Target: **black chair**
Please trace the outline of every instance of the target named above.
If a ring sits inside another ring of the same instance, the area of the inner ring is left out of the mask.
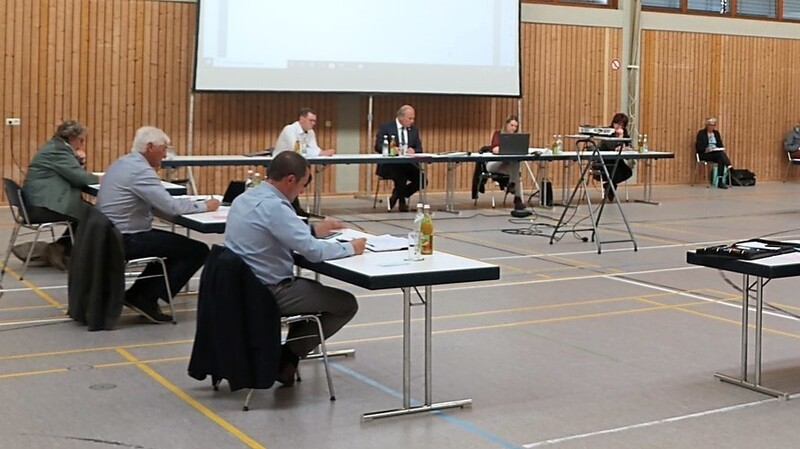
[[[490,183],[505,191],[503,202],[504,206],[508,195],[507,187],[509,182],[510,177],[506,174],[502,173],[495,173],[488,170],[487,165],[485,161],[479,161],[475,163],[472,184],[472,198],[474,201],[474,205],[477,205],[479,194],[485,193],[487,183]],[[482,153],[491,151],[491,147],[485,146],[478,151]],[[496,206],[494,195],[492,192],[492,209]]]
[[[58,226],[65,226],[69,233],[70,239],[74,242],[74,237],[71,225],[69,221],[48,222],[34,222],[30,220],[25,204],[21,187],[14,181],[8,178],[3,178],[3,186],[15,224],[10,239],[2,269],[0,272],[0,282],[3,279],[12,249],[20,236],[35,234],[20,274],[20,280],[24,279],[24,275],[31,258],[40,234],[44,230],[49,230],[52,242],[56,240],[54,228]],[[23,228],[30,232],[20,233]]]

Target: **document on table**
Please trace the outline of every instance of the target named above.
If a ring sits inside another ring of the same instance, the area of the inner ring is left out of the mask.
[[[351,229],[340,229],[340,235],[336,236],[336,240],[343,242],[349,241],[356,238],[367,238],[366,248],[373,252],[379,252],[403,250],[408,248],[407,239],[387,234],[376,236]]]

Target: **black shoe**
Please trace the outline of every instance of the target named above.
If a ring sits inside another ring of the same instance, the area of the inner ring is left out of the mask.
[[[730,187],[725,183],[723,182],[718,185],[718,188],[723,189],[727,189]]]
[[[510,182],[507,187],[507,189],[506,189],[508,193],[514,195],[516,192],[516,186],[514,182]]]
[[[163,313],[157,303],[157,300],[147,300],[140,297],[130,298],[126,294],[126,298],[123,300],[123,304],[135,311],[152,322],[156,324],[168,323],[173,321],[173,316]]]
[[[299,361],[299,357],[294,354],[286,345],[283,345],[280,358],[278,373],[276,380],[285,386],[290,387],[294,385],[297,375],[297,365]]]
[[[408,212],[409,210],[409,208],[405,198],[400,198],[398,208],[399,212]]]

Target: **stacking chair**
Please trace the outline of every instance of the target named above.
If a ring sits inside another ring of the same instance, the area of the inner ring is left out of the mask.
[[[389,181],[389,179],[384,177],[378,176],[378,178],[374,195],[373,204],[373,209],[375,209],[377,204],[380,200],[378,199],[381,186],[385,181]],[[388,201],[387,203],[387,208],[388,206]]]
[[[706,180],[708,179],[708,166],[709,162],[700,159],[698,154],[695,152],[696,163],[691,184],[691,187],[695,185],[697,175],[699,170],[703,169],[702,170],[703,175]],[[707,188],[711,185],[708,183],[705,184]]]
[[[50,231],[52,241],[56,240],[54,228],[58,226],[65,226],[74,244],[74,237],[71,225],[69,221],[48,222],[32,222],[29,217],[25,204],[21,188],[16,182],[8,178],[3,178],[3,185],[5,192],[15,223],[11,236],[0,276],[0,282],[3,279],[12,249],[20,236],[34,234],[34,237],[24,263],[23,268],[20,274],[20,280],[24,279],[24,275],[31,258],[35,245],[38,241],[40,234],[44,229]],[[24,228],[29,232],[19,233]]]
[[[800,166],[800,159],[794,159],[791,157],[791,153],[787,152],[786,152],[788,160],[788,164],[786,170],[783,182],[785,183],[788,179],[789,171],[790,170],[792,166]]]
[[[242,410],[249,411],[249,404],[255,389],[266,389],[272,386],[277,377],[281,350],[282,328],[296,322],[315,321],[317,332],[312,336],[320,338],[320,349],[326,373],[330,399],[335,401],[335,397],[324,334],[318,314],[307,314],[281,317],[278,306],[270,290],[258,280],[240,256],[220,245],[213,245],[201,277],[198,299],[197,325],[188,374],[199,381],[211,376],[213,389],[217,390],[222,379],[227,379],[231,390],[249,389]],[[299,373],[295,379],[300,380]]]

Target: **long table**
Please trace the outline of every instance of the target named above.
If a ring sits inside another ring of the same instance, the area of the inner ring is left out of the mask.
[[[432,317],[433,285],[473,282],[500,279],[499,266],[437,251],[419,261],[407,261],[407,250],[379,252],[367,251],[361,255],[317,263],[312,263],[301,257],[296,257],[295,264],[302,268],[370,290],[400,288],[403,294],[403,402],[399,408],[366,413],[362,415],[362,420],[367,420],[454,408],[463,408],[471,405],[471,399],[454,400],[434,403],[432,399]],[[411,406],[411,306],[421,306],[424,310],[424,404]],[[228,210],[222,208],[218,211],[183,215],[174,218],[175,223],[200,232],[223,232]],[[417,305],[412,302],[412,290],[422,286],[425,294]]]
[[[800,252],[796,252],[753,260],[747,260],[721,257],[712,255],[698,254],[694,251],[688,251],[686,258],[688,263],[742,274],[741,348],[741,357],[739,377],[719,373],[715,373],[716,377],[723,381],[755,391],[787,400],[791,394],[770,388],[762,384],[762,343],[763,321],[763,290],[765,283],[771,279],[800,276]],[[755,326],[754,333],[753,378],[749,376],[748,368],[749,358],[748,348],[749,326],[749,295],[755,290]],[[757,280],[751,285],[750,280],[751,276]]]
[[[307,157],[315,171],[313,212],[319,216],[321,209],[321,191],[323,171],[326,166],[333,165],[385,163],[386,164],[419,163],[423,178],[428,164],[447,163],[445,206],[446,211],[455,212],[454,198],[456,165],[466,162],[509,161],[539,161],[546,162],[586,160],[590,152],[566,151],[555,155],[548,151],[532,148],[528,155],[498,155],[490,153],[454,152],[438,154],[432,153],[421,153],[410,156],[387,157],[379,154],[336,154],[332,156]],[[213,166],[267,166],[272,161],[272,156],[208,155],[206,156],[178,156],[161,161],[163,167]],[[643,185],[643,197],[642,201],[652,203],[652,161],[659,159],[667,159],[674,158],[674,153],[653,151],[641,153],[630,151],[619,153],[615,151],[602,151],[603,158],[610,160],[619,158],[645,161],[645,175]],[[420,197],[424,203],[427,194],[426,183],[422,183]],[[568,164],[564,168],[566,177]],[[569,185],[565,178],[563,185]]]

